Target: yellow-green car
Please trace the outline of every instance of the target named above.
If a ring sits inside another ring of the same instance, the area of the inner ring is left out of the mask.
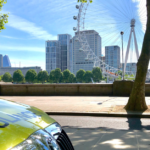
[[[56,121],[48,116],[47,114],[40,110],[40,109],[23,104],[13,102],[0,99],[0,150],[74,150],[74,149],[66,133]]]

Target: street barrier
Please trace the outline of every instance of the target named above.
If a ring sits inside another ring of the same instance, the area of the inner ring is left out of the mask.
[[[89,83],[85,84],[86,83],[80,84],[81,83],[75,84],[31,84],[0,84],[0,95],[5,96],[130,96],[131,91],[134,83],[133,81],[116,81],[112,84],[100,83],[93,84]],[[149,82],[148,85],[146,82],[145,87],[145,94],[146,96],[150,96],[150,86]]]

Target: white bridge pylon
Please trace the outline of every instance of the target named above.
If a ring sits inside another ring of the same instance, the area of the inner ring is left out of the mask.
[[[135,48],[137,59],[138,61],[139,57],[139,54],[137,42],[135,31],[134,29],[136,20],[134,19],[132,19],[131,22],[131,29],[128,43],[126,54],[125,58],[124,71],[125,73],[127,61],[128,59],[130,46],[131,42],[132,35],[133,33],[134,41]]]

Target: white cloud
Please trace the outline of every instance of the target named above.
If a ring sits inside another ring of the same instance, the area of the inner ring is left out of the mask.
[[[5,35],[1,35],[1,37],[12,39],[21,39],[23,38],[18,38],[10,36]]]
[[[131,0],[134,2],[138,2],[139,3],[138,6],[138,12],[140,20],[142,24],[142,29],[145,34],[146,26],[146,19],[145,19],[147,16],[146,4],[146,0]]]
[[[45,30],[41,27],[36,26],[36,24],[22,18],[11,14],[9,16],[9,21],[7,25],[14,28],[25,32],[29,34],[34,38],[45,40],[51,39],[54,40],[52,39],[57,39],[57,36],[54,36],[50,34]]]
[[[19,46],[7,46],[1,45],[0,48],[0,50],[4,50],[15,51],[30,51],[41,52],[45,52],[45,48],[43,47],[27,47],[21,46],[23,47]]]

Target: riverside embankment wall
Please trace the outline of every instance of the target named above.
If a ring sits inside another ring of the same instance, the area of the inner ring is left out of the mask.
[[[132,81],[116,81],[112,84],[0,84],[0,95],[5,96],[56,96],[79,96],[77,95],[84,96],[129,96],[134,82]],[[150,84],[145,84],[145,92],[146,96],[150,96]]]

